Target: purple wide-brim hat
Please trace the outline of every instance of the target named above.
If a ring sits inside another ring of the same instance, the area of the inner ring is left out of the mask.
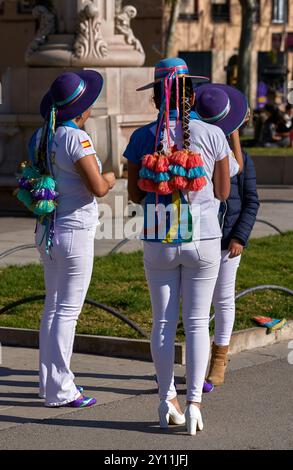
[[[57,122],[64,122],[75,118],[80,115],[92,106],[100,95],[103,85],[103,78],[100,73],[92,70],[84,70],[86,71],[72,72],[68,72],[61,75],[54,81],[50,89],[43,98],[40,107],[40,114],[46,119],[50,114],[51,110],[54,104],[57,110],[56,117]]]
[[[220,127],[227,136],[239,129],[245,120],[248,110],[248,102],[244,94],[234,87],[222,84],[207,84],[198,86],[195,91],[196,95],[196,100],[195,109],[199,118],[203,121]]]

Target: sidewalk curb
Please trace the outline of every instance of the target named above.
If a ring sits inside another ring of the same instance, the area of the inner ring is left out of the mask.
[[[123,338],[76,334],[74,345],[74,352],[78,353],[102,355],[106,356],[127,358],[138,360],[151,361],[150,340],[142,340]],[[284,341],[293,340],[293,321],[289,321],[283,329],[267,334],[265,328],[254,328],[238,331],[233,333],[230,345],[229,353],[232,355],[240,352],[275,344]],[[0,327],[0,343],[4,346],[26,347],[31,348],[38,348],[39,336],[39,332],[35,330],[22,329],[16,328]],[[185,343],[175,343],[175,363],[185,365],[186,360],[185,355]]]

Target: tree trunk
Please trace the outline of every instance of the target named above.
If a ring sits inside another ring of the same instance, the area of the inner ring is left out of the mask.
[[[244,93],[249,101],[250,95],[250,89],[251,67],[251,51],[253,35],[253,22],[254,14],[257,10],[257,4],[256,0],[239,0],[241,5],[242,11],[242,26],[238,62],[238,80],[237,85],[240,90]]]
[[[173,54],[173,47],[176,28],[176,25],[179,17],[180,11],[180,6],[181,0],[171,0],[166,2],[167,5],[168,3],[171,7],[170,16],[167,30],[165,43],[164,54],[166,58],[172,56]]]

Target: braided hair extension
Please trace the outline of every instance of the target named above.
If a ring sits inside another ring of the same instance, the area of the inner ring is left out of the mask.
[[[191,81],[189,78],[190,84],[186,83],[186,79],[184,76],[182,80],[183,82],[183,91],[181,105],[182,103],[182,120],[183,142],[183,149],[189,149],[191,144],[190,139],[191,139],[190,126],[191,101],[193,90]]]

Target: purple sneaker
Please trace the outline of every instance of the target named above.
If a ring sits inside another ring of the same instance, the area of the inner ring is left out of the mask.
[[[79,391],[81,395],[83,394],[84,390],[85,389],[81,386],[76,386],[77,391]],[[39,394],[39,398],[45,399],[46,398],[45,395],[43,395]]]
[[[212,383],[205,381],[203,387],[203,393],[209,393],[213,391],[214,387],[214,385]]]
[[[92,406],[96,404],[96,399],[94,398],[82,396],[77,399],[71,402],[64,406],[78,408],[88,407]]]

